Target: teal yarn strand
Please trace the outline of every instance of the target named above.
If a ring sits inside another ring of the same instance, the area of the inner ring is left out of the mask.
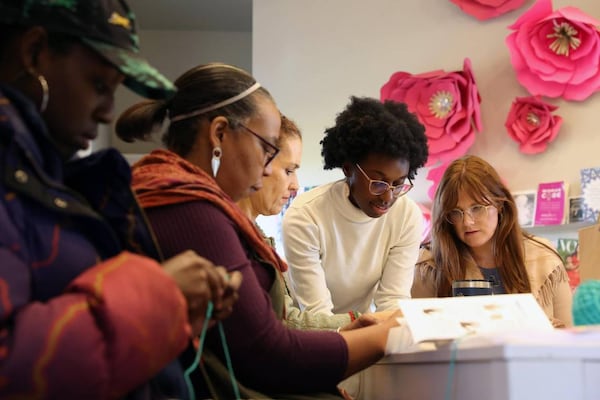
[[[241,399],[241,397],[237,383],[234,373],[230,355],[223,326],[220,322],[218,326],[223,347],[224,354],[226,359],[227,367],[231,380],[233,391],[236,399]]]
[[[468,333],[453,340],[450,345],[450,356],[448,373],[444,395],[444,400],[452,400],[453,398],[454,378],[456,365],[456,361],[458,349],[459,344],[464,338],[472,335],[472,333]]]
[[[452,400],[453,396],[452,395],[453,384],[454,380],[454,376],[458,346],[459,337],[458,339],[452,341],[450,349],[450,356],[448,372],[446,383],[444,398],[446,400]]]
[[[189,394],[190,400],[196,400],[195,391],[191,379],[191,375],[199,365],[204,346],[205,338],[213,311],[213,303],[209,301],[205,319],[201,332],[198,349],[197,349],[194,361],[184,372],[184,378]],[[229,351],[223,326],[219,320],[218,327],[226,360],[228,371],[230,375],[233,391],[236,399],[241,399],[241,397],[234,373]]]
[[[205,321],[202,328],[200,338],[200,342],[196,354],[194,361],[184,372],[184,379],[188,389],[190,400],[196,400],[195,391],[193,385],[191,381],[191,373],[198,367],[203,349],[205,339],[208,326],[212,317],[213,307],[213,303],[209,301],[207,308],[206,314]]]
[[[575,291],[573,298],[572,310],[574,323],[576,326],[585,325],[593,325],[600,324],[600,280],[587,280],[580,284]]]

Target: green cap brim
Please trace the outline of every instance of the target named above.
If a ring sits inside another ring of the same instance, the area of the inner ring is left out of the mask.
[[[101,42],[92,40],[82,37],[82,41],[93,49],[125,75],[124,85],[136,93],[146,98],[155,99],[163,99],[171,96],[176,92],[176,88],[171,81],[170,81],[144,59],[137,54],[127,50]]]

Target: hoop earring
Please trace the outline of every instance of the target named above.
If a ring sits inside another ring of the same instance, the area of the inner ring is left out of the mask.
[[[49,86],[46,79],[45,78],[42,74],[36,74],[34,70],[29,70],[30,74],[36,77],[42,89],[42,96],[41,103],[39,108],[39,112],[42,113],[46,110],[49,100]]]
[[[212,153],[211,165],[213,173],[213,176],[216,178],[220,166],[222,154],[222,149],[218,146],[217,146],[213,148]]]

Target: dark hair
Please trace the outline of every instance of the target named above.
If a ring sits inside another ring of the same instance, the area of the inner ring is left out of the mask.
[[[170,99],[143,101],[128,108],[118,119],[115,127],[117,135],[124,141],[131,142],[137,139],[145,140],[149,138],[153,131],[160,127],[167,116],[171,118],[205,108],[238,95],[256,83],[255,78],[244,70],[230,65],[218,63],[213,63],[198,66],[184,73],[174,82],[178,92]],[[211,120],[218,116],[225,116],[233,128],[237,127],[239,123],[257,113],[256,100],[258,96],[271,97],[267,90],[261,87],[251,94],[227,105],[194,117],[187,118],[170,123],[162,138],[163,142],[168,149],[184,157],[191,150],[197,134],[201,119]]]
[[[518,211],[512,195],[494,168],[480,157],[469,155],[453,161],[445,171],[436,192],[432,209],[431,251],[435,262],[441,269],[442,273],[438,288],[438,296],[451,296],[451,284],[453,280],[464,279],[467,266],[475,263],[466,244],[459,240],[452,225],[446,219],[446,215],[457,206],[459,191],[464,191],[480,204],[493,205],[498,209],[499,216],[498,225],[493,237],[493,251],[496,265],[502,266],[499,271],[507,293],[526,293],[532,291],[526,268],[523,247],[524,236],[534,239],[522,231],[518,223]]]
[[[0,36],[0,63],[5,62],[6,58],[4,57],[15,57],[11,54],[6,54],[10,43],[27,30],[31,28],[27,26],[21,26],[0,24],[0,32],[3,32]],[[53,51],[60,54],[67,54],[75,43],[82,43],[78,38],[67,34],[47,31],[48,37],[48,47]]]
[[[331,169],[341,167],[345,162],[358,163],[371,154],[379,154],[391,157],[404,159],[409,162],[409,178],[414,178],[417,169],[424,165],[428,156],[427,140],[424,133],[425,129],[414,114],[410,113],[405,104],[388,100],[383,103],[374,98],[358,97],[353,96],[346,109],[337,116],[334,126],[325,130],[325,136],[321,142],[325,169]]]

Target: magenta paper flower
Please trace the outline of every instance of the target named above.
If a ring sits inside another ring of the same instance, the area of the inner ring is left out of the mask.
[[[584,100],[600,88],[600,32],[597,27],[600,22],[574,7],[565,7],[553,12],[551,0],[539,0],[513,24],[509,28],[515,31],[505,39],[510,52],[512,64],[516,72],[518,81],[533,95],[541,95],[553,98],[562,97],[567,100]]]
[[[387,100],[393,100],[406,103],[410,111],[416,114],[421,123],[425,124],[429,150],[429,157],[426,165],[430,166],[440,161],[445,161],[453,159],[465,154],[475,140],[475,129],[480,132],[482,128],[480,113],[480,105],[481,99],[472,73],[470,61],[467,57],[464,61],[463,71],[446,72],[441,70],[433,71],[415,75],[405,72],[397,72],[392,75],[387,83],[383,85],[380,92],[382,101]]]
[[[535,97],[517,97],[513,102],[509,111],[505,125],[509,136],[519,144],[519,148],[522,153],[531,154],[535,154],[540,153],[546,150],[548,144],[556,138],[563,121],[561,117],[551,113],[559,108],[543,101],[537,96]]]
[[[423,219],[423,230],[421,238],[421,243],[425,243],[430,241],[431,227],[431,212],[430,208],[425,205],[421,203],[417,203],[422,213]]]
[[[444,173],[449,165],[451,161],[449,161],[437,166],[429,169],[426,179],[433,182],[429,189],[427,194],[430,199],[433,200],[435,196],[435,193],[443,176]]]
[[[462,9],[462,11],[482,21],[497,17],[520,7],[524,4],[525,0],[449,0]]]

